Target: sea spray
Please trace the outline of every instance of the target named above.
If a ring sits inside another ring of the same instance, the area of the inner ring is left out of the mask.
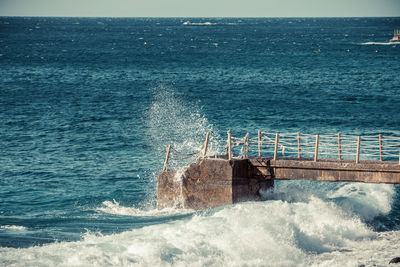
[[[179,186],[179,195],[175,198],[173,206],[175,208],[185,208],[184,204],[183,191],[183,176],[184,172],[188,167],[188,165],[183,166],[179,167],[175,174],[173,179],[174,179],[175,184],[178,184]]]
[[[161,162],[165,149],[169,144],[173,145],[169,162],[169,167],[176,171],[174,178],[175,182],[180,185],[180,195],[176,200],[175,207],[180,208],[184,208],[182,193],[182,176],[190,163],[197,161],[201,155],[206,134],[210,133],[211,137],[209,141],[208,150],[208,155],[214,155],[218,153],[218,145],[219,134],[213,129],[213,125],[209,123],[206,117],[201,114],[201,108],[195,104],[188,102],[187,103],[180,97],[166,86],[161,85],[153,89],[153,100],[149,109],[146,115],[146,122],[148,126],[148,130],[149,142],[158,153]]]
[[[219,139],[219,135],[201,112],[201,108],[195,103],[186,102],[170,89],[161,85],[153,89],[153,100],[146,114],[145,119],[148,133],[147,135],[149,144],[162,156],[165,152],[167,145],[171,144],[174,150],[181,152],[183,154],[191,154],[201,151],[207,132],[210,132],[210,139],[208,151],[210,155],[216,153],[215,147],[218,147],[215,140]],[[178,162],[171,162],[172,166],[183,165]]]

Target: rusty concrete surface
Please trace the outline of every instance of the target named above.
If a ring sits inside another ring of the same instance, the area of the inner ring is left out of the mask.
[[[174,178],[176,172],[168,170],[166,171],[161,171],[158,176],[157,183],[157,205],[158,209],[161,209],[171,207],[182,208],[180,203],[178,197],[180,193],[180,185]]]
[[[158,179],[158,201],[158,208],[173,207],[180,207],[197,210],[226,205],[242,201],[255,200],[260,200],[259,190],[262,189],[266,190],[274,185],[271,176],[264,175],[250,166],[247,159],[242,160],[238,159],[229,160],[225,159],[201,159],[196,163],[192,163],[183,174],[181,184],[174,179],[175,172],[170,171],[160,172]],[[265,174],[268,171],[263,170]]]

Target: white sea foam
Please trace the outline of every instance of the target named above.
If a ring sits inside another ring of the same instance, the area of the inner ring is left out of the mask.
[[[187,21],[183,22],[183,25],[187,25],[202,26],[210,26],[215,25],[218,23],[206,22],[194,22]]]
[[[87,233],[79,242],[63,242],[23,249],[0,248],[0,265],[9,265],[22,266],[26,265],[89,266],[211,266],[312,266],[356,266],[360,264],[373,264],[384,265],[398,253],[400,237],[399,232],[376,234],[365,225],[361,220],[342,211],[337,205],[311,195],[308,202],[289,202],[278,200],[242,203],[195,214],[191,217],[166,223],[135,229],[118,234],[104,236],[94,233]]]
[[[99,207],[95,210],[110,214],[119,215],[131,216],[150,217],[161,217],[186,214],[194,212],[193,210],[183,209],[167,208],[159,210],[154,208],[145,209],[141,209],[134,207],[129,207],[121,206],[117,201],[113,200],[114,201],[104,201],[101,207]]]
[[[393,185],[383,184],[374,184],[352,183],[346,184],[339,184],[337,190],[331,191],[326,195],[331,199],[334,199],[342,208],[352,213],[357,215],[364,220],[370,220],[379,215],[385,215],[390,212],[395,192]]]
[[[0,225],[0,229],[10,230],[17,231],[23,231],[27,229],[27,228],[23,226],[13,225],[2,225],[1,227]]]
[[[361,45],[396,45],[396,43],[386,42],[364,42],[366,43],[361,43]]]
[[[388,266],[391,259],[399,256],[400,244],[400,231],[392,231],[388,232],[377,233],[376,238],[363,240],[358,242],[354,242],[345,249],[334,251],[329,253],[325,253],[314,255],[309,259],[310,266],[341,266],[359,266],[363,265],[368,266]]]
[[[325,201],[332,202],[338,205],[344,211],[348,214],[351,214],[360,218],[364,221],[370,220],[379,215],[387,215],[391,210],[392,203],[396,193],[393,185],[383,184],[346,183],[319,182],[313,181],[299,181],[291,181],[277,182],[273,192],[264,192],[264,199],[280,199],[291,202],[297,202],[301,201],[306,202],[312,196],[317,196]]]

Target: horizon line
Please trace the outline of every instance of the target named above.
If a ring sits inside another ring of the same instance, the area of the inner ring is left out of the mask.
[[[245,19],[250,18],[400,18],[400,16],[68,16],[46,15],[1,15],[0,13],[0,17],[17,17],[40,18],[181,18],[185,19],[190,18],[212,18],[216,19],[227,18],[236,18],[241,19],[241,18]]]

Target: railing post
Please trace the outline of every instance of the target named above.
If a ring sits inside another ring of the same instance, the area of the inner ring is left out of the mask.
[[[318,153],[319,139],[319,135],[314,136],[316,137],[315,142],[315,150],[314,161],[317,161],[318,159]]]
[[[383,151],[382,142],[382,134],[379,134],[379,149],[380,161],[383,161],[383,155],[382,157],[383,152],[382,149]]]
[[[167,169],[169,157],[171,148],[171,145],[168,145],[166,155],[165,161],[164,162],[163,171],[166,171]]]
[[[227,140],[228,144],[227,143],[228,147],[228,160],[231,160],[232,158],[232,153],[231,148],[232,150],[231,143],[231,130],[228,130],[227,135],[228,133],[228,142]]]
[[[261,132],[259,129],[258,134],[258,156],[260,159],[262,155],[261,150]]]
[[[338,159],[340,160],[342,159],[341,154],[341,135],[342,134],[338,133]]]
[[[357,148],[356,161],[357,165],[359,163],[360,153],[360,144],[361,138],[359,135],[357,138]]]
[[[207,132],[206,137],[204,144],[203,157],[206,157],[208,147],[209,137],[209,132]]]
[[[274,154],[274,158],[272,159],[277,160],[278,145],[279,137],[279,133],[276,133],[275,141]]]
[[[298,132],[297,135],[298,152],[298,157],[300,160],[301,156],[301,145],[300,136],[300,132]]]
[[[247,133],[245,137],[245,157],[248,158],[249,144],[249,133]]]

